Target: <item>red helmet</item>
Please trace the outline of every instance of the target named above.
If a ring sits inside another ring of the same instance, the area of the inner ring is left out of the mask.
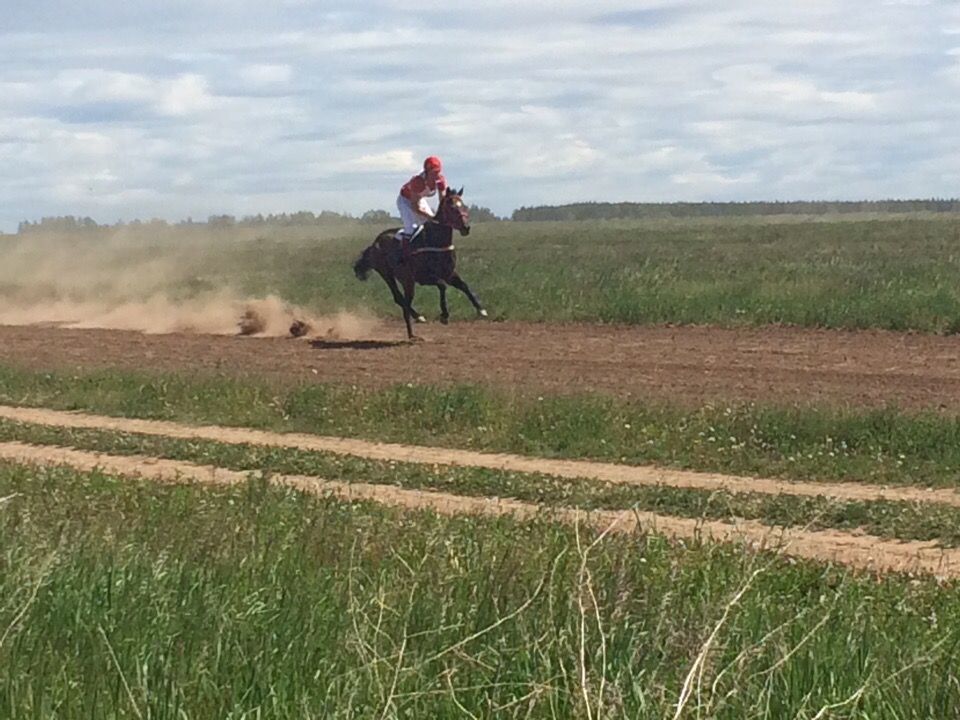
[[[442,170],[441,162],[439,158],[435,156],[430,156],[425,159],[424,164],[424,171],[434,171],[438,173]]]

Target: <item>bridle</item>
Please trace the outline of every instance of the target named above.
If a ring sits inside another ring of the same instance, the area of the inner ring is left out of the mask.
[[[452,231],[455,229],[460,230],[466,226],[465,212],[462,207],[462,201],[459,205],[453,201],[460,198],[460,193],[453,193],[443,197],[434,224],[450,229],[450,244],[442,247],[429,246],[413,249],[409,252],[412,256],[424,253],[441,253],[452,252],[455,248]],[[455,214],[457,219],[462,224],[459,229],[448,217],[451,213]]]

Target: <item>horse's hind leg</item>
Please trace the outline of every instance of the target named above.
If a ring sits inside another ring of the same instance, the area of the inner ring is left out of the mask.
[[[482,306],[479,300],[467,284],[457,273],[453,273],[448,281],[450,285],[462,291],[468,298],[476,310],[480,317],[487,317],[488,313]]]
[[[402,309],[406,310],[406,302],[403,295],[399,289],[395,277],[391,275],[381,275],[391,292],[395,303]],[[410,311],[414,319],[419,323],[426,322],[426,318],[415,309],[411,304]]]

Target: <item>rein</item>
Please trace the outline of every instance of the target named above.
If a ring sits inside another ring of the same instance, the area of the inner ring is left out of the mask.
[[[411,256],[418,255],[424,253],[445,253],[454,251],[455,247],[452,240],[452,226],[443,222],[435,222],[435,227],[448,229],[451,234],[450,244],[445,246],[438,247],[436,246],[429,246],[417,248],[411,248],[410,253]],[[428,231],[428,227],[424,227],[424,231]]]

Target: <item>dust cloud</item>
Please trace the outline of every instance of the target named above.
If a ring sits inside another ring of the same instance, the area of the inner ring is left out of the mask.
[[[379,321],[369,314],[341,312],[319,316],[271,294],[253,297],[236,289],[245,273],[257,268],[249,258],[258,258],[250,242],[199,230],[149,232],[143,229],[125,228],[92,233],[28,234],[4,238],[0,251],[0,324],[126,330],[152,334],[185,333],[270,336],[303,335],[352,340],[367,338],[378,329]]]

